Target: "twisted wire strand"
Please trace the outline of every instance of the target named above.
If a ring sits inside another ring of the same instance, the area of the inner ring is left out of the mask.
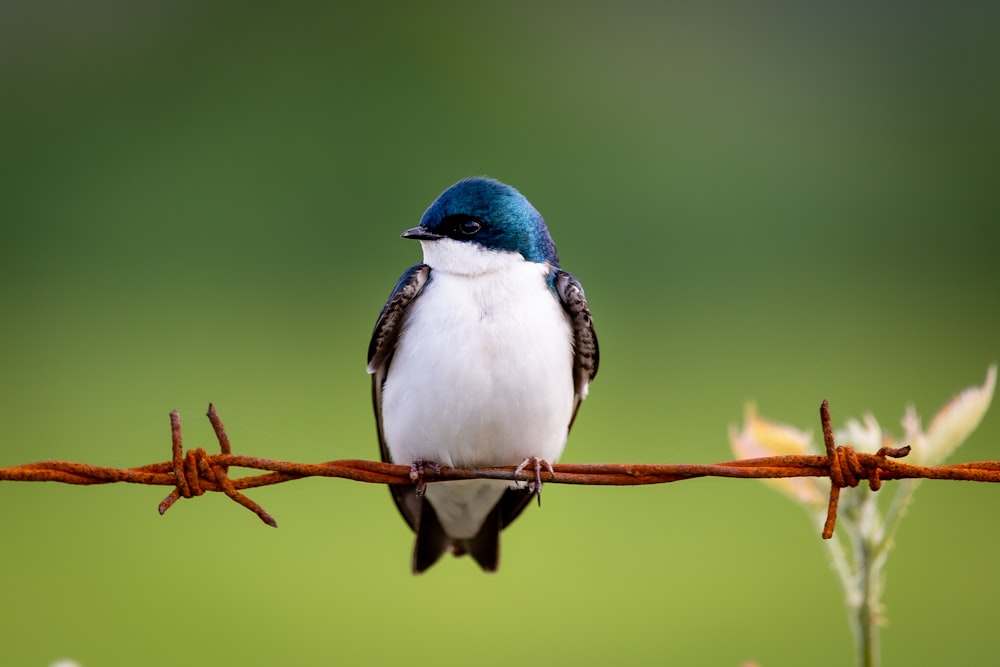
[[[208,492],[221,492],[256,515],[265,523],[276,528],[276,521],[265,509],[240,491],[310,477],[333,477],[368,483],[412,485],[411,466],[353,459],[307,464],[232,454],[232,446],[215,406],[210,404],[207,414],[219,443],[220,453],[210,455],[203,447],[184,451],[179,412],[171,412],[172,456],[170,461],[123,469],[63,461],[44,461],[0,469],[0,481],[47,482],[81,485],[125,483],[174,487],[158,508],[162,515],[181,498],[192,498]],[[878,491],[883,481],[905,479],[943,479],[1000,483],[1000,460],[928,467],[906,464],[896,460],[906,456],[911,448],[883,448],[874,454],[857,452],[853,447],[835,445],[828,404],[824,399],[820,409],[826,454],[763,457],[710,464],[557,464],[540,472],[542,483],[626,486],[668,483],[703,477],[752,478],[827,477],[831,480],[827,516],[822,535],[827,540],[834,534],[840,490],[867,480],[872,491]],[[479,478],[529,482],[524,473],[518,473],[513,466],[489,468],[443,468],[427,471],[423,483]],[[263,474],[229,478],[230,467],[258,470]]]

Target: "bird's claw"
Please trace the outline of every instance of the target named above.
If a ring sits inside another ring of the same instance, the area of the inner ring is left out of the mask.
[[[551,474],[555,474],[552,465],[549,461],[535,457],[530,457],[524,459],[515,469],[514,474],[516,479],[530,466],[534,474],[532,478],[528,480],[527,485],[528,491],[536,495],[539,507],[541,503],[542,480],[541,473],[543,468]]]
[[[439,475],[441,472],[441,465],[435,462],[418,459],[411,463],[409,476],[411,481],[416,485],[416,494],[418,497],[423,496],[426,490],[426,482],[424,478],[428,469]]]

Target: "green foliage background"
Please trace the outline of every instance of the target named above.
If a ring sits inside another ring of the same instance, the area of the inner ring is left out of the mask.
[[[764,415],[818,430],[817,407],[827,397],[838,424],[869,409],[895,432],[905,403],[913,400],[926,420],[956,390],[981,381],[998,345],[1000,88],[997,4],[871,3],[326,3],[91,2],[5,4],[0,21],[0,221],[0,369],[0,466],[53,458],[129,467],[168,458],[168,411],[182,410],[188,446],[213,444],[204,409],[214,400],[240,453],[303,461],[377,456],[364,356],[372,324],[397,275],[420,258],[418,246],[398,238],[442,189],[463,176],[486,173],[517,186],[546,217],[564,262],[586,285],[602,344],[602,368],[570,439],[564,461],[709,462],[730,459],[726,432],[753,398]],[[197,664],[593,664],[680,664],[845,665],[853,658],[845,614],[817,534],[799,509],[755,481],[711,480],[637,489],[553,487],[505,536],[501,573],[484,577],[468,559],[444,561],[421,578],[407,572],[411,538],[383,488],[335,480],[309,480],[251,492],[281,524],[273,531],[221,496],[181,502],[162,519],[154,513],[164,488],[0,484],[2,663],[39,666],[70,656],[85,666]],[[941,482],[922,487],[888,566],[886,664],[986,664],[1000,606],[995,522],[1000,488]],[[1000,410],[993,410],[956,460],[1000,459]]]

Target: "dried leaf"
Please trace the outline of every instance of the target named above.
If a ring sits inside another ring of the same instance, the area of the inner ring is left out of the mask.
[[[997,367],[995,363],[989,367],[985,381],[982,385],[968,388],[958,394],[942,407],[934,417],[925,433],[919,433],[919,419],[911,408],[904,417],[903,425],[908,434],[915,431],[919,434],[914,443],[907,443],[914,445],[913,457],[920,465],[937,465],[944,461],[955,449],[961,445],[978,426],[985,415],[993,398],[997,376]]]
[[[811,433],[800,430],[790,425],[782,424],[759,417],[754,406],[746,404],[743,428],[739,432],[732,426],[729,433],[731,447],[738,458],[753,458],[788,455],[816,454],[812,441]],[[827,499],[815,478],[780,478],[762,480],[767,484],[799,502],[809,505],[825,505]]]

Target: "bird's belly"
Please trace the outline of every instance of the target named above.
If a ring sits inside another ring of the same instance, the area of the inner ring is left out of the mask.
[[[433,506],[440,522],[449,536],[462,539],[472,538],[478,533],[488,515],[500,500],[510,483],[497,480],[476,479],[451,481],[444,483],[429,484],[426,490],[426,497]]]
[[[413,305],[397,347],[383,388],[382,411],[385,439],[392,461],[406,464],[419,459],[459,467],[514,465],[534,455],[554,463],[563,451],[574,402],[571,334],[567,318],[541,277],[534,274],[528,290],[516,280],[472,283],[466,278],[436,275]]]

